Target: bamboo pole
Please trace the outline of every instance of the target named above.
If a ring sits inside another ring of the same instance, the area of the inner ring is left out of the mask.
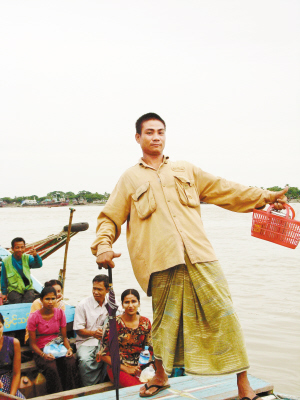
[[[76,210],[74,208],[70,208],[70,214],[68,230],[65,248],[64,260],[63,269],[60,270],[60,276],[63,287],[62,290],[62,294],[64,293],[65,281],[66,273],[66,269],[67,257],[68,249],[70,238],[71,229],[73,214]]]

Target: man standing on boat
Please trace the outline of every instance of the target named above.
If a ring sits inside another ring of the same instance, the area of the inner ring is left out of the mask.
[[[43,265],[41,257],[37,253],[35,249],[33,250],[32,255],[25,254],[26,248],[24,238],[18,237],[13,239],[11,244],[13,252],[13,254],[4,259],[1,274],[1,289],[3,301],[9,300],[9,304],[24,303],[32,303],[34,300],[34,290],[33,283],[31,278],[30,269],[35,268],[39,268]]]
[[[236,372],[239,396],[252,398],[256,395],[250,386],[247,376],[249,365],[240,324],[233,307],[228,285],[212,247],[205,234],[200,212],[200,200],[212,204],[237,212],[250,212],[256,208],[262,208],[269,203],[275,203],[276,209],[281,209],[286,200],[285,194],[288,188],[277,192],[248,187],[216,177],[185,161],[171,162],[163,153],[166,137],[166,124],[158,114],[150,113],[139,118],[136,123],[136,141],[140,144],[143,155],[137,164],[126,171],[121,177],[103,210],[98,217],[97,236],[92,246],[92,251],[100,268],[114,267],[113,258],[121,256],[112,250],[112,244],[120,237],[121,225],[127,221],[127,243],[135,275],[141,286],[148,295],[152,295],[153,311],[153,344],[156,368],[156,375],[149,383],[140,389],[140,397],[149,397],[169,386],[166,371],[169,375],[174,367],[185,367],[187,374],[204,375],[219,375]]]

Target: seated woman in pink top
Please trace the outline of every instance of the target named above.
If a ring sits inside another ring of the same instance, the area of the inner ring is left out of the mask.
[[[56,291],[57,296],[56,299],[56,304],[53,306],[56,308],[61,308],[64,312],[65,310],[65,304],[63,301],[62,288],[62,284],[59,280],[53,279],[52,280],[45,282],[44,287],[48,287],[53,286]],[[42,309],[43,305],[43,304],[40,298],[38,298],[33,302],[30,310],[30,314],[31,314],[40,309]],[[27,342],[29,338],[29,334],[27,329],[26,327],[25,339],[25,343]]]
[[[47,383],[47,390],[48,394],[59,392],[63,390],[69,390],[78,387],[78,376],[75,359],[67,337],[66,328],[66,316],[62,309],[55,308],[56,300],[56,290],[52,287],[45,287],[41,293],[42,308],[29,315],[27,326],[29,333],[29,337],[30,345],[34,353],[34,359],[38,368],[44,371]],[[68,350],[66,356],[55,359],[52,354],[45,354],[43,350],[46,344],[59,336],[62,336],[64,345]]]

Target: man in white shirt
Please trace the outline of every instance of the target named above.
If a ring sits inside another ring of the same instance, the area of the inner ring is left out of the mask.
[[[108,315],[107,308],[106,309],[107,300],[106,296],[109,291],[109,281],[107,275],[98,275],[94,277],[93,282],[92,296],[89,297],[81,301],[77,306],[75,311],[74,328],[77,334],[76,339],[77,355],[79,363],[79,369],[83,386],[88,386],[103,382],[106,375],[106,364],[102,362],[96,362],[96,355],[99,350],[100,345],[100,341],[102,338],[104,322]]]

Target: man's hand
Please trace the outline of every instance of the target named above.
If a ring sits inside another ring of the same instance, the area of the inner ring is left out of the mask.
[[[38,253],[37,252],[35,248],[35,246],[32,251],[32,256],[35,257],[36,257]]]
[[[108,251],[99,255],[96,260],[99,269],[105,268],[106,269],[115,267],[115,263],[111,260],[113,260],[113,258],[117,258],[121,256],[121,253],[116,253],[112,251]]]
[[[96,355],[96,362],[98,362],[98,363],[102,361],[102,358],[100,350]]]
[[[2,298],[3,302],[6,302],[7,300],[7,295],[2,294]]]
[[[96,339],[100,340],[102,338],[103,332],[102,328],[97,328],[96,332],[95,330],[93,334],[93,335]]]
[[[285,195],[285,194],[289,189],[289,187],[287,185],[283,190],[275,192],[269,192],[269,203],[274,204],[274,208],[277,210],[281,210],[285,207],[282,205],[287,202],[287,198]]]

